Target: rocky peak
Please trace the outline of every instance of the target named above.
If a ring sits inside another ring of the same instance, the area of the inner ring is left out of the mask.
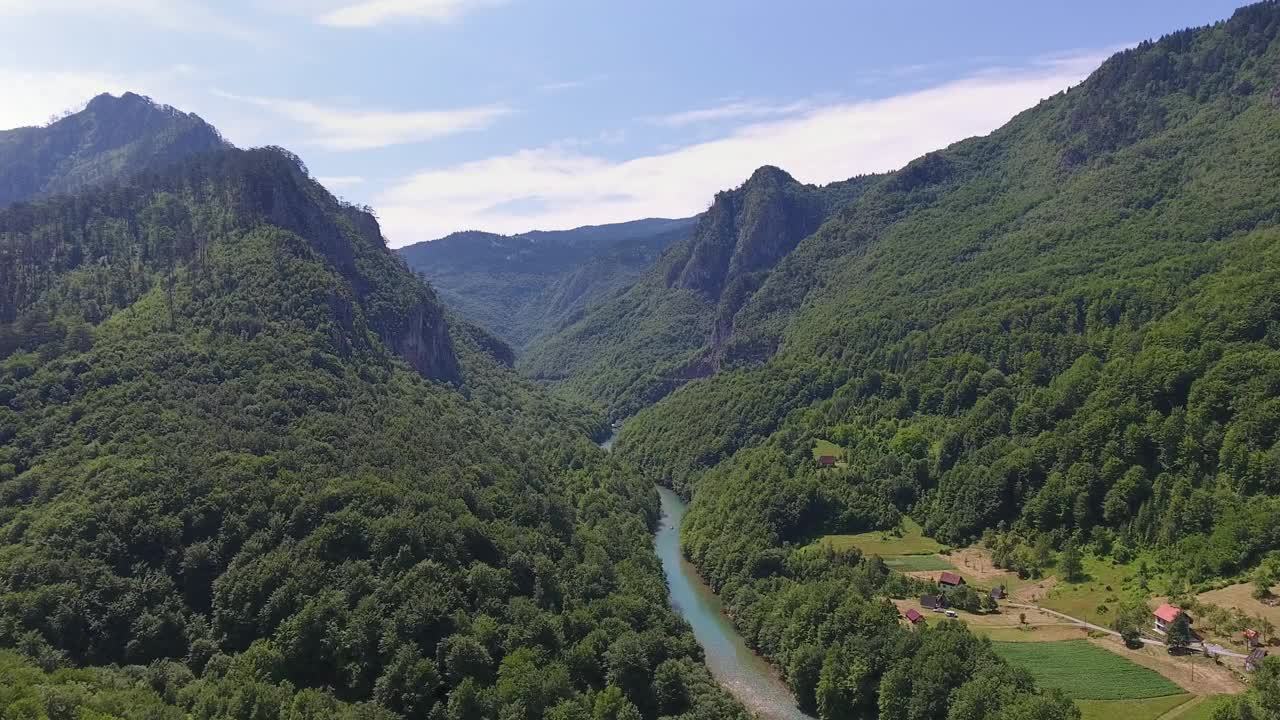
[[[784,171],[772,166],[764,166],[755,171],[748,181],[735,190],[719,193],[712,206],[699,222],[689,246],[687,260],[674,269],[670,279],[673,286],[699,291],[712,300],[719,300],[724,290],[743,274],[769,270],[803,238],[815,230],[823,216],[818,188],[802,185]]]

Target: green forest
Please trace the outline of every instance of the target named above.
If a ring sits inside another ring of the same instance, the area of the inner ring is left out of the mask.
[[[840,655],[824,641],[822,657],[780,618],[796,618],[805,583],[779,570],[798,562],[798,549],[823,535],[894,527],[906,513],[942,542],[959,546],[996,533],[1010,568],[1034,575],[1037,542],[1123,557],[1140,548],[1162,548],[1166,572],[1191,584],[1244,575],[1280,546],[1280,400],[1280,277],[1280,84],[1280,5],[1265,3],[1241,9],[1229,21],[1146,43],[1108,59],[1084,84],[1028,110],[997,132],[930,154],[875,183],[784,258],[737,314],[722,371],[684,386],[626,423],[617,448],[648,477],[693,498],[685,529],[685,550],[725,599],[748,640],[778,663],[801,698],[823,673],[845,673]],[[811,451],[819,438],[842,448],[848,467],[818,468]]]
[[[765,520],[778,543],[885,526],[907,511],[940,541],[956,544],[975,539],[987,528],[1040,532],[1102,545],[1181,544],[1190,580],[1239,571],[1280,545],[1273,532],[1280,475],[1276,271],[1280,189],[1280,103],[1271,69],[1280,61],[1280,7],[1266,3],[1241,10],[1230,22],[1148,43],[1108,60],[1085,84],[1027,111],[999,132],[929,155],[875,185],[786,257],[739,314],[729,357],[779,342],[772,358],[695,381],[627,423],[619,448],[650,474],[707,503],[722,493],[734,500],[734,513]],[[815,438],[828,438],[844,449],[849,468],[817,470],[809,453]],[[780,491],[769,495],[748,489],[767,484]],[[726,528],[744,519],[716,515]]]
[[[0,661],[0,710],[6,717],[405,718],[734,718],[743,711],[711,681],[690,632],[669,608],[651,537],[658,505],[649,483],[617,469],[587,438],[601,420],[535,389],[499,360],[510,351],[481,330],[447,318],[433,295],[385,248],[371,215],[333,199],[284,151],[270,149],[201,155],[162,173],[0,212],[4,337],[0,366],[0,644],[19,652]]]

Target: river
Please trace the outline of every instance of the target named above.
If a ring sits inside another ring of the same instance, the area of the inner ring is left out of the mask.
[[[659,487],[663,514],[661,525],[655,536],[655,547],[666,575],[672,605],[691,625],[696,638],[704,650],[706,663],[714,677],[749,709],[764,720],[814,720],[797,708],[793,696],[777,674],[766,661],[749,648],[724,614],[719,598],[701,578],[695,567],[684,558],[679,546],[679,532],[686,507],[680,497],[668,489]]]

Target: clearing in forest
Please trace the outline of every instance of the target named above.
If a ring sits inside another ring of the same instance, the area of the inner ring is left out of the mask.
[[[836,458],[836,467],[848,467],[846,452],[843,448],[829,441],[822,439],[817,439],[814,443],[812,455],[815,462],[819,461],[823,456],[830,456]]]
[[[953,570],[954,566],[943,557],[935,554],[928,555],[903,555],[883,557],[885,565],[892,570],[902,573],[928,572]]]
[[[1028,643],[993,642],[998,654],[1013,665],[1027,669],[1042,687],[1057,688],[1075,700],[1116,700],[1150,698],[1184,694],[1184,690],[1149,668],[1139,665],[1084,640]]]
[[[1087,554],[1083,560],[1084,571],[1082,579],[1076,582],[1068,582],[1056,575],[1029,587],[1045,586],[1044,591],[1036,598],[1034,590],[1030,591],[1031,597],[1020,597],[1020,601],[1029,602],[1108,628],[1112,620],[1112,615],[1129,591],[1128,585],[1136,572],[1136,563],[1117,563],[1108,558],[1101,559]]]
[[[944,546],[931,538],[925,536],[922,529],[916,522],[904,516],[899,529],[886,531],[877,531],[848,535],[827,535],[818,540],[818,544],[828,544],[838,549],[856,547],[866,555],[879,555],[885,559],[917,555],[935,555],[943,550]]]

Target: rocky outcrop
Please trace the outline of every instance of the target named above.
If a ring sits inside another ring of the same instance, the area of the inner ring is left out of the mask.
[[[420,303],[411,309],[405,327],[392,337],[383,337],[384,342],[399,356],[426,378],[444,382],[460,382],[459,365],[446,319],[438,307]]]
[[[769,271],[803,239],[814,232],[830,212],[832,192],[827,189],[803,185],[779,168],[765,165],[754,172],[749,180],[737,189],[719,193],[712,206],[698,224],[684,260],[673,267],[668,276],[669,286],[697,291],[716,306],[709,348],[713,357],[732,335],[734,316],[766,278]]]

